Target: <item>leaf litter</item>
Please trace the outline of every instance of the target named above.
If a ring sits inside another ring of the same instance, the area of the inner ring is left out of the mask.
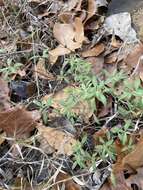
[[[96,190],[123,189],[131,190],[138,189],[142,189],[142,169],[143,165],[142,146],[142,133],[141,129],[142,123],[142,87],[143,75],[142,64],[143,46],[132,25],[131,15],[127,12],[113,15],[107,17],[105,13],[108,8],[109,1],[103,0],[98,0],[38,1],[32,0],[23,2],[15,0],[13,1],[0,1],[0,7],[1,11],[0,16],[1,34],[0,41],[0,151],[0,161],[1,167],[0,176],[1,180],[0,185],[2,189],[10,189],[14,187],[20,186],[27,189],[63,189],[71,190],[92,189]],[[115,71],[120,71],[124,74],[128,77],[121,76]],[[91,73],[89,70],[91,65]]]

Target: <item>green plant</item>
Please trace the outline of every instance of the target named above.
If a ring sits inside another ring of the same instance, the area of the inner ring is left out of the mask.
[[[111,138],[110,140],[109,138],[105,140],[103,138],[99,138],[100,143],[101,144],[97,145],[96,144],[95,151],[97,154],[100,160],[101,158],[103,161],[107,161],[108,158],[112,159],[110,160],[115,160],[116,158],[116,156],[114,144],[114,139]]]
[[[66,59],[65,64],[70,66],[68,70],[65,74],[63,69],[61,72],[61,78],[66,80],[69,84],[74,83],[76,86],[76,88],[70,88],[68,92],[68,99],[60,101],[64,115],[71,119],[76,117],[75,113],[72,112],[72,108],[80,102],[87,102],[94,113],[96,114],[97,110],[97,102],[102,103],[106,108],[107,104],[109,95],[114,99],[114,103],[118,105],[116,110],[117,114],[120,119],[124,123],[123,127],[113,127],[107,134],[107,138],[99,138],[99,144],[95,145],[95,148],[92,154],[89,154],[89,152],[83,149],[83,146],[86,141],[86,137],[74,147],[74,163],[73,167],[79,166],[83,168],[87,167],[87,163],[89,164],[95,165],[96,161],[101,159],[105,161],[110,158],[110,160],[116,160],[116,153],[114,141],[117,137],[124,147],[123,151],[129,150],[128,151],[132,150],[133,144],[132,140],[133,139],[129,138],[130,134],[130,130],[133,126],[132,118],[136,112],[141,118],[143,107],[143,93],[141,81],[138,78],[129,83],[128,75],[122,72],[115,71],[111,74],[110,74],[104,70],[99,76],[93,75],[91,71],[91,65],[84,60],[76,57],[71,57],[70,59]],[[101,76],[105,76],[103,81]],[[119,88],[122,91],[117,92]]]
[[[10,76],[17,73],[17,72],[20,68],[22,65],[21,63],[15,63],[11,60],[13,59],[8,59],[6,64],[5,67],[0,69],[0,73],[2,73],[3,74],[5,79],[8,80],[10,80]]]
[[[44,124],[47,124],[48,118],[48,116],[47,111],[50,106],[51,106],[52,102],[51,98],[50,97],[47,101],[43,100],[34,100],[33,102],[38,108],[41,113]]]
[[[74,153],[74,161],[73,168],[76,168],[74,167],[79,166],[81,168],[86,168],[87,166],[87,162],[92,160],[92,158],[90,154],[86,151],[83,149],[84,144],[86,143],[87,137],[85,136],[83,137],[81,142],[77,142],[75,146],[73,147]]]
[[[43,51],[42,58],[46,58],[46,60],[49,56],[48,51],[48,49],[44,49]]]
[[[121,143],[124,145],[126,145],[128,141],[128,135],[130,135],[130,131],[128,131],[132,128],[131,124],[131,120],[127,120],[126,122],[125,120],[125,125],[122,127],[113,127],[111,130],[112,136],[114,136],[114,135],[118,137],[119,138]]]
[[[105,80],[105,81],[100,79],[100,77],[93,75],[91,71],[91,65],[87,62],[86,61],[79,58],[73,57],[70,58],[65,61],[65,65],[69,65],[70,67],[66,73],[65,75],[62,69],[61,74],[61,78],[63,78],[67,81],[70,82],[74,82],[77,86],[76,90],[75,88],[74,88],[69,91],[69,97],[65,100],[67,101],[62,101],[61,100],[65,115],[69,116],[70,115],[71,108],[72,108],[79,102],[87,102],[89,105],[90,109],[94,112],[98,111],[97,110],[96,102],[98,101],[102,103],[105,107],[106,106],[108,97],[108,94],[111,94],[115,85],[124,78],[123,73],[114,72],[110,77],[109,79]],[[109,84],[112,84],[112,88],[109,86]],[[106,73],[105,73],[103,74],[108,74]]]
[[[142,115],[143,113],[143,91],[141,82],[139,78],[135,78],[131,81],[128,80],[128,79],[123,82],[123,87],[122,94],[119,96],[118,101],[124,104],[125,106],[126,104],[126,109],[124,110],[127,110],[131,115],[132,113],[132,117],[138,117]]]

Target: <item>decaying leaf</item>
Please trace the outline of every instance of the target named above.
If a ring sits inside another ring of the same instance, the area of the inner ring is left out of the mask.
[[[82,42],[83,42],[85,38],[84,35],[84,30],[82,22],[80,18],[78,17],[76,17],[75,20],[74,24],[75,30],[76,31],[75,34],[75,41],[77,41],[77,42],[82,44]]]
[[[97,11],[97,7],[98,9],[97,4],[95,0],[88,0],[88,9],[87,10],[88,14],[86,20],[84,22],[86,23]]]
[[[102,127],[101,129],[93,134],[93,139],[95,140],[95,144],[100,144],[99,141],[100,138],[104,138],[103,139],[107,138],[107,134],[108,130],[106,127]]]
[[[58,16],[58,17],[60,21],[67,24],[72,22],[75,15],[75,13],[70,14],[72,13],[70,12],[64,12],[62,13]]]
[[[115,184],[114,184],[109,180],[102,186],[100,190],[132,190],[132,188],[128,187],[125,180],[123,172],[121,173],[119,173],[113,177],[115,177]]]
[[[55,149],[51,146],[50,145],[44,137],[43,139],[43,136],[39,134],[38,136],[37,134],[36,140],[40,143],[39,147],[43,152],[47,154],[51,154],[55,152]]]
[[[138,75],[140,78],[142,82],[143,80],[143,44],[139,43],[141,44],[138,44],[133,48],[132,49],[124,61],[126,65],[128,70],[133,73],[131,74],[133,75]]]
[[[122,163],[124,168],[130,168],[134,170],[136,170],[138,168],[143,166],[143,139],[140,140],[140,141],[136,146],[133,151],[124,157]]]
[[[111,40],[111,46],[115,48],[120,48],[122,44],[121,41],[116,39],[114,35]]]
[[[54,36],[57,40],[61,46],[55,51],[53,50],[48,53],[53,54],[51,55],[56,56],[57,53],[59,56],[61,51],[61,55],[70,53],[70,52],[75,50],[76,49],[80,48],[84,39],[84,32],[83,25],[81,19],[77,17],[76,19],[75,17],[75,22],[72,24],[65,24],[57,23],[54,25],[53,32]],[[53,51],[55,52],[52,52]]]
[[[98,109],[98,113],[97,113],[99,118],[104,117],[109,114],[112,109],[112,98],[110,97],[108,97],[108,101],[106,106],[102,106]]]
[[[130,177],[126,179],[127,186],[130,187],[136,187],[136,189],[143,190],[143,167],[139,168],[138,168],[135,174],[131,175]]]
[[[73,44],[74,44],[73,40],[75,36],[74,28],[73,28],[72,24],[65,24],[57,23],[54,25],[53,32],[54,36],[61,45],[62,43],[62,45],[67,47],[72,50],[73,48]],[[69,45],[68,43],[69,41]],[[76,48],[76,45],[75,46]]]
[[[76,141],[72,135],[68,133],[64,132],[54,128],[42,126],[39,126],[37,127],[40,134],[43,138],[45,138],[48,144],[57,151],[57,154],[62,154],[71,155],[73,152],[73,147],[76,143]]]
[[[0,128],[4,130],[2,131],[5,131],[8,137],[23,138],[28,137],[30,133],[36,126],[37,125],[36,120],[38,120],[40,118],[39,113],[35,111],[33,112],[26,111],[24,108],[14,107],[16,108],[12,108],[5,111],[1,111],[0,114]]]
[[[49,79],[53,80],[54,78],[55,77],[51,74],[53,73],[50,73],[47,69],[46,71],[45,64],[45,59],[43,58],[39,58],[37,65],[35,67],[35,71],[39,77],[40,78],[45,79]]]
[[[72,51],[68,49],[61,45],[60,45],[54,49],[50,51],[49,52],[49,53],[52,57],[50,61],[50,63],[55,63],[56,61],[53,61],[53,56],[54,58],[54,60],[57,60],[58,56],[59,56],[68,54]]]
[[[112,183],[111,181],[111,190],[133,190],[131,188],[127,186],[123,171],[119,173],[116,173],[115,176],[115,185],[113,184]]]
[[[126,59],[125,60],[126,65],[130,68],[131,68],[131,69],[136,67],[140,60],[141,58],[142,60],[143,52],[143,45],[141,44],[137,44],[128,55]],[[140,66],[140,64],[138,68],[139,70]]]
[[[96,75],[97,74],[98,74],[102,71],[104,63],[104,57],[100,56],[96,57],[89,57],[85,59],[85,60],[91,64],[92,73]]]
[[[103,54],[103,52],[105,48],[104,44],[102,43],[95,45],[94,47],[83,52],[82,53],[82,57],[92,57],[100,55],[102,52]]]
[[[76,184],[73,180],[71,176],[66,173],[62,173],[60,172],[57,177],[56,180],[57,185],[54,186],[54,190],[58,190],[61,189],[61,188],[64,183],[65,189],[66,190],[81,190],[81,189],[80,185]]]

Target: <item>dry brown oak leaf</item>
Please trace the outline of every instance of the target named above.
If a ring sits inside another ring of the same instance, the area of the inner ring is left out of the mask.
[[[133,150],[132,152],[131,152],[123,158],[122,163],[124,168],[127,169],[125,168],[129,169],[127,168],[131,169],[136,170],[141,167],[143,167],[143,139],[141,139],[137,144]]]
[[[24,110],[26,109],[24,108],[14,107],[16,108],[12,108],[5,111],[1,111],[0,114],[0,128],[4,131],[5,131],[8,137],[15,137],[16,139],[20,139],[27,138],[32,130],[36,127],[37,123],[36,121],[40,118],[39,113],[36,111],[32,111],[32,112]]]

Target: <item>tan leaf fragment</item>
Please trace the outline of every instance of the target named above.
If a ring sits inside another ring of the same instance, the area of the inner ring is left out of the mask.
[[[45,59],[43,58],[39,58],[37,65],[35,67],[35,71],[37,74],[39,78],[44,79],[49,79],[53,80],[54,78],[55,77],[51,74],[53,73],[50,73],[47,69],[46,71],[45,64]]]
[[[124,168],[129,167],[132,169],[136,170],[138,168],[143,166],[143,138],[136,146],[133,151],[124,157],[122,163]]]
[[[140,79],[143,80],[143,75],[142,77],[143,69],[143,44],[137,44],[128,55],[126,59],[125,58],[125,62],[127,66],[128,70],[132,71],[133,74],[139,74]]]
[[[68,23],[72,22],[73,18],[75,14],[70,12],[64,12],[60,14],[59,15],[58,17],[61,22],[65,23],[69,24]]]
[[[114,37],[112,37],[111,42],[111,46],[115,48],[120,48],[122,44],[121,41],[118,40]]]
[[[110,54],[105,57],[105,63],[108,64],[112,64],[117,62],[118,52],[114,52]]]
[[[105,47],[103,43],[101,43],[94,46],[94,47],[83,52],[82,53],[82,57],[91,57],[98,56],[102,53],[104,52]]]
[[[124,61],[124,59],[126,56],[125,52],[113,51],[115,52],[113,52],[109,54],[105,57],[105,63],[108,64],[112,64],[121,62],[123,59]]]
[[[56,38],[60,45],[60,46],[61,47],[54,51],[54,50],[48,52],[54,56],[63,55],[64,53],[67,54],[70,52],[75,50],[76,49],[80,48],[84,39],[84,31],[82,22],[80,18],[75,18],[75,22],[70,24],[65,24],[57,23],[54,25],[53,32],[55,38]]]
[[[142,82],[143,82],[143,71],[140,71],[139,76]]]
[[[15,137],[21,139],[19,138],[24,138],[28,136],[29,136],[30,133],[36,126],[37,125],[36,120],[38,120],[40,117],[39,113],[36,111],[31,112],[27,111],[23,108],[16,107],[5,111],[1,111],[0,114],[0,127],[2,130],[6,132],[7,136],[11,137]]]
[[[97,12],[97,5],[95,0],[88,0],[88,11],[87,9],[88,14],[86,20],[83,22],[86,23],[87,21],[88,20]]]
[[[97,74],[101,72],[103,68],[104,62],[104,57],[100,56],[96,57],[89,57],[85,59],[85,60],[91,64],[92,73],[95,74]]]
[[[65,24],[57,23],[54,25],[53,32],[54,36],[57,40],[58,42],[64,46],[67,46],[70,50],[68,43],[69,41],[69,43],[73,42],[73,39],[75,35],[73,26],[71,25],[73,24]]]
[[[6,137],[6,133],[4,132],[0,134],[0,145],[5,141]]]
[[[37,127],[39,132],[40,132],[41,136],[47,140],[47,143],[49,143],[49,145],[57,151],[57,154],[61,154],[72,155],[73,151],[73,147],[76,143],[76,141],[72,135],[68,133],[58,130],[54,128],[47,127],[41,126],[39,126]]]
[[[44,138],[43,137],[40,133],[38,133],[36,139],[40,144],[39,148],[42,149],[43,152],[47,154],[51,154],[55,152],[54,148],[50,146],[50,144],[46,142],[48,141]]]
[[[1,78],[0,79],[0,110],[4,110],[10,108],[10,102],[9,104],[10,99],[9,94],[9,90],[7,82],[5,81]]]
[[[68,54],[72,51],[66,48],[61,45],[60,45],[54,49],[50,51],[49,50],[49,54],[55,58],[56,61],[59,55],[60,56]],[[53,62],[53,59],[51,59],[50,63]],[[54,62],[55,64],[55,61]]]
[[[77,42],[82,44],[82,43],[85,39],[84,34],[84,30],[83,25],[81,19],[82,18],[76,17],[75,20],[74,24],[75,30],[76,31],[75,34],[75,41],[77,41]]]
[[[135,68],[143,54],[143,44],[137,44],[132,50],[129,54],[125,60],[125,62],[129,68]]]
[[[143,186],[143,167],[139,168],[138,168],[136,172],[136,174],[132,175],[128,178],[126,180],[127,186],[131,187],[132,184],[136,185],[137,189],[138,189],[142,190]]]

